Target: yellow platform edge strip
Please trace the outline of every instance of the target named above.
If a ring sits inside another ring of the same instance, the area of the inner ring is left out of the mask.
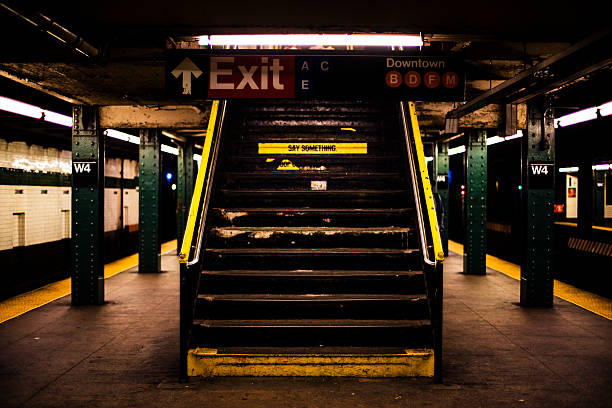
[[[574,227],[578,227],[578,224],[573,222],[554,221],[556,225],[560,225]],[[605,231],[612,231],[612,227],[600,226],[596,225],[592,225],[592,229],[600,230]]]
[[[0,302],[0,324],[8,320],[12,319],[51,302],[67,295],[71,294],[71,279],[68,278],[63,280],[46,285],[42,287],[26,293],[18,295]],[[134,254],[129,256],[109,263],[104,266],[104,277],[106,279],[132,268],[138,265],[138,254]],[[178,241],[174,240],[161,244],[161,254],[176,250]]]
[[[554,279],[554,295],[562,299],[609,320],[612,320],[612,300],[586,291],[560,281]],[[515,264],[487,254],[486,257],[486,263],[488,267],[504,274],[512,278],[520,281],[520,266]],[[449,250],[463,256],[463,245],[449,240]]]
[[[402,354],[222,354],[218,354],[216,349],[189,349],[187,363],[189,376],[210,377],[236,376],[263,377],[273,376],[278,377],[288,376],[295,377],[359,377],[366,378],[389,377],[432,377],[434,373],[434,352],[430,349],[415,349],[407,350]]]

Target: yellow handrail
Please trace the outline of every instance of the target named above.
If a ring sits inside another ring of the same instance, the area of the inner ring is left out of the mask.
[[[197,215],[206,178],[208,163],[211,151],[212,144],[217,117],[219,101],[215,100],[212,104],[205,140],[202,152],[202,157],[197,176],[187,222],[185,234],[179,255],[179,263],[187,263],[191,251],[191,247],[193,236],[196,226]]]
[[[436,261],[444,261],[444,254],[438,222],[436,214],[432,191],[429,177],[424,155],[424,151],[417,119],[415,105],[414,101],[408,103],[413,136],[415,144],[418,165],[424,193],[433,243],[435,256]]]

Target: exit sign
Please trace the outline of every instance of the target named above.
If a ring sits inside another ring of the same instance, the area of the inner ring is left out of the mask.
[[[279,98],[304,99],[345,99],[349,98],[442,101],[460,101],[464,99],[465,78],[461,62],[454,58],[439,56],[373,55],[324,55],[320,54],[294,55],[267,53],[256,54],[232,53],[215,54],[198,51],[181,51],[169,55],[166,67],[166,89],[170,96],[187,99]]]

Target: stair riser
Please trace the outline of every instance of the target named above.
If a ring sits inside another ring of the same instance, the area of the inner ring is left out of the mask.
[[[312,118],[312,116],[304,115],[304,117],[282,117],[277,115],[277,118],[250,118],[245,121],[245,126],[251,129],[273,129],[276,131],[282,131],[294,128],[311,128],[315,131],[320,127],[335,128],[339,130],[344,127],[356,128],[357,129],[376,130],[380,128],[381,120],[366,120],[358,118],[339,118],[328,117]]]
[[[283,207],[342,208],[402,208],[411,203],[406,194],[396,193],[362,194],[339,194],[335,195],[326,193],[315,192],[293,193],[287,194],[280,191],[277,193],[269,194],[245,193],[235,190],[221,195],[215,205],[221,207]]]
[[[215,228],[208,233],[207,248],[332,248],[336,247],[355,248],[388,248],[397,249],[418,248],[418,240],[414,231],[404,232],[376,232],[372,233],[355,231],[356,232],[342,232],[341,230],[321,232],[308,231],[304,232],[294,231],[273,231],[267,230],[247,232],[233,229]]]
[[[267,346],[296,346],[305,347],[328,346],[344,346],[365,347],[369,346],[419,348],[427,348],[432,346],[430,325],[418,328],[344,328],[340,327],[324,328],[202,328],[196,325],[192,331],[193,340],[191,344],[197,344],[201,347],[217,348],[222,347]]]
[[[284,171],[300,171],[298,170],[282,170],[278,170],[279,166],[284,159],[288,160],[295,166],[304,171],[337,171],[341,172],[374,171],[389,172],[404,168],[402,163],[398,157],[377,157],[362,155],[358,157],[353,157],[342,155],[327,155],[313,156],[299,155],[280,157],[268,157],[263,155],[261,156],[236,156],[228,158],[229,162],[229,168],[233,171]],[[274,161],[268,162],[267,158],[274,158]]]
[[[353,179],[341,178],[334,176],[330,176],[324,172],[297,179],[283,177],[282,175],[274,176],[265,175],[260,176],[256,173],[246,174],[242,176],[230,176],[226,178],[225,188],[241,188],[245,189],[268,188],[272,185],[274,189],[290,189],[303,190],[307,191],[313,189],[312,181],[326,181],[326,189],[329,191],[334,190],[357,189],[392,189],[401,184],[406,184],[400,177],[370,177],[358,179]]]
[[[337,128],[325,129],[316,128],[316,131],[305,129],[304,130],[288,129],[285,131],[261,129],[259,132],[257,129],[249,129],[248,132],[241,134],[231,141],[234,143],[242,142],[247,143],[254,143],[257,147],[257,143],[268,142],[337,142],[347,143],[354,142],[383,143],[392,143],[397,145],[397,139],[396,135],[383,134],[378,130],[367,130],[361,129],[355,132],[349,131],[343,131]]]
[[[207,269],[214,270],[239,269],[274,270],[313,269],[343,269],[380,270],[420,270],[421,264],[418,253],[390,255],[384,254],[356,254],[345,255],[327,254],[323,251],[318,255],[286,254],[267,254],[263,255],[243,254],[223,254],[206,252],[203,262]]]
[[[327,277],[323,278],[313,277],[277,277],[205,275],[200,280],[200,293],[220,294],[231,293],[308,294],[329,293],[348,294],[352,293],[373,294],[416,294],[426,292],[422,275],[410,276],[358,277]]]
[[[208,300],[199,298],[196,304],[196,310],[195,317],[199,319],[331,319],[428,319],[428,308],[426,300],[395,301],[391,300],[378,301],[370,300],[348,301],[286,301]]]
[[[288,227],[311,226],[342,227],[378,227],[408,225],[410,219],[413,215],[411,210],[400,213],[394,212],[358,213],[349,211],[343,212],[328,212],[322,213],[286,211],[264,212],[233,211],[221,210],[213,210],[210,214],[212,225],[227,226],[284,226]]]

